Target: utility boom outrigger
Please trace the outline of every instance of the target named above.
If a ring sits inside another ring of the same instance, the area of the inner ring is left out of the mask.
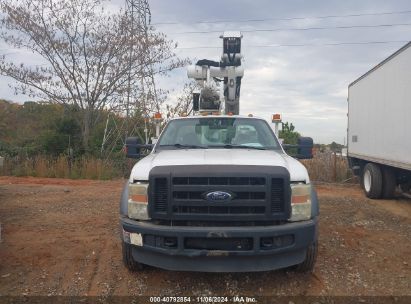
[[[227,114],[239,115],[239,104],[241,81],[245,71],[241,65],[242,54],[241,56],[241,44],[242,34],[239,32],[225,32],[219,37],[223,39],[223,53],[220,62],[204,59],[199,61],[193,66],[189,66],[187,70],[188,77],[196,80],[201,84],[202,88],[200,94],[196,93],[193,95],[194,109],[201,112],[222,111],[222,102],[224,99],[224,113]],[[223,82],[223,89],[218,92],[215,86],[216,82]]]

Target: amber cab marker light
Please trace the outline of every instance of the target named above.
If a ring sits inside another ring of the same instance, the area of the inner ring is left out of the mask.
[[[148,200],[147,195],[135,194],[130,196],[131,200],[137,202],[147,203]]]
[[[292,198],[291,203],[294,204],[305,203],[309,200],[309,196],[307,195],[303,195],[301,196],[292,196]]]
[[[281,121],[281,115],[279,114],[273,114],[272,117],[272,121],[274,122]]]

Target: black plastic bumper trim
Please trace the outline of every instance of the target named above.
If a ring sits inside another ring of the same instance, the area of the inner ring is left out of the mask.
[[[300,263],[304,260],[306,248],[317,239],[317,218],[308,221],[289,223],[281,225],[271,226],[243,227],[200,227],[166,226],[158,225],[148,222],[139,222],[125,218],[121,219],[122,228],[127,232],[168,237],[176,237],[178,241],[177,249],[168,249],[143,245],[142,247],[133,246],[133,257],[138,261],[145,264],[171,270],[200,271],[226,271],[230,272],[241,271],[263,271],[283,268]],[[253,238],[253,249],[245,251],[198,250],[184,248],[184,238],[205,238],[239,238]],[[261,249],[261,238],[282,236],[291,235],[295,238],[291,245],[274,249]]]

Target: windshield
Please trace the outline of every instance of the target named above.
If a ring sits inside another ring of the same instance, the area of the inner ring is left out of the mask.
[[[280,149],[280,146],[271,129],[265,121],[258,119],[236,118],[230,118],[224,117],[218,118],[214,117],[212,118],[203,118],[181,119],[171,121],[166,128],[161,136],[157,145],[157,149],[172,148],[189,148],[193,149],[198,148],[248,148],[264,150]]]

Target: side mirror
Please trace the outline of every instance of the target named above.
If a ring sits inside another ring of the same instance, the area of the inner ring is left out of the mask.
[[[137,159],[141,157],[141,149],[146,149],[150,150],[155,146],[152,144],[142,144],[139,138],[135,137],[128,137],[126,140],[126,146],[125,144],[126,152],[126,157],[129,158],[133,158]]]
[[[312,159],[313,157],[313,139],[309,137],[299,137],[298,140],[298,153],[296,156],[296,158],[301,159]]]
[[[299,137],[298,140],[298,144],[296,145],[288,144],[284,144],[282,145],[285,150],[290,154],[290,156],[294,157],[298,159],[312,159],[313,157],[313,152],[312,154],[313,146],[313,139],[309,137]]]
[[[129,137],[127,138],[126,139],[126,157],[129,158],[140,158],[140,147],[141,143],[138,137]]]

